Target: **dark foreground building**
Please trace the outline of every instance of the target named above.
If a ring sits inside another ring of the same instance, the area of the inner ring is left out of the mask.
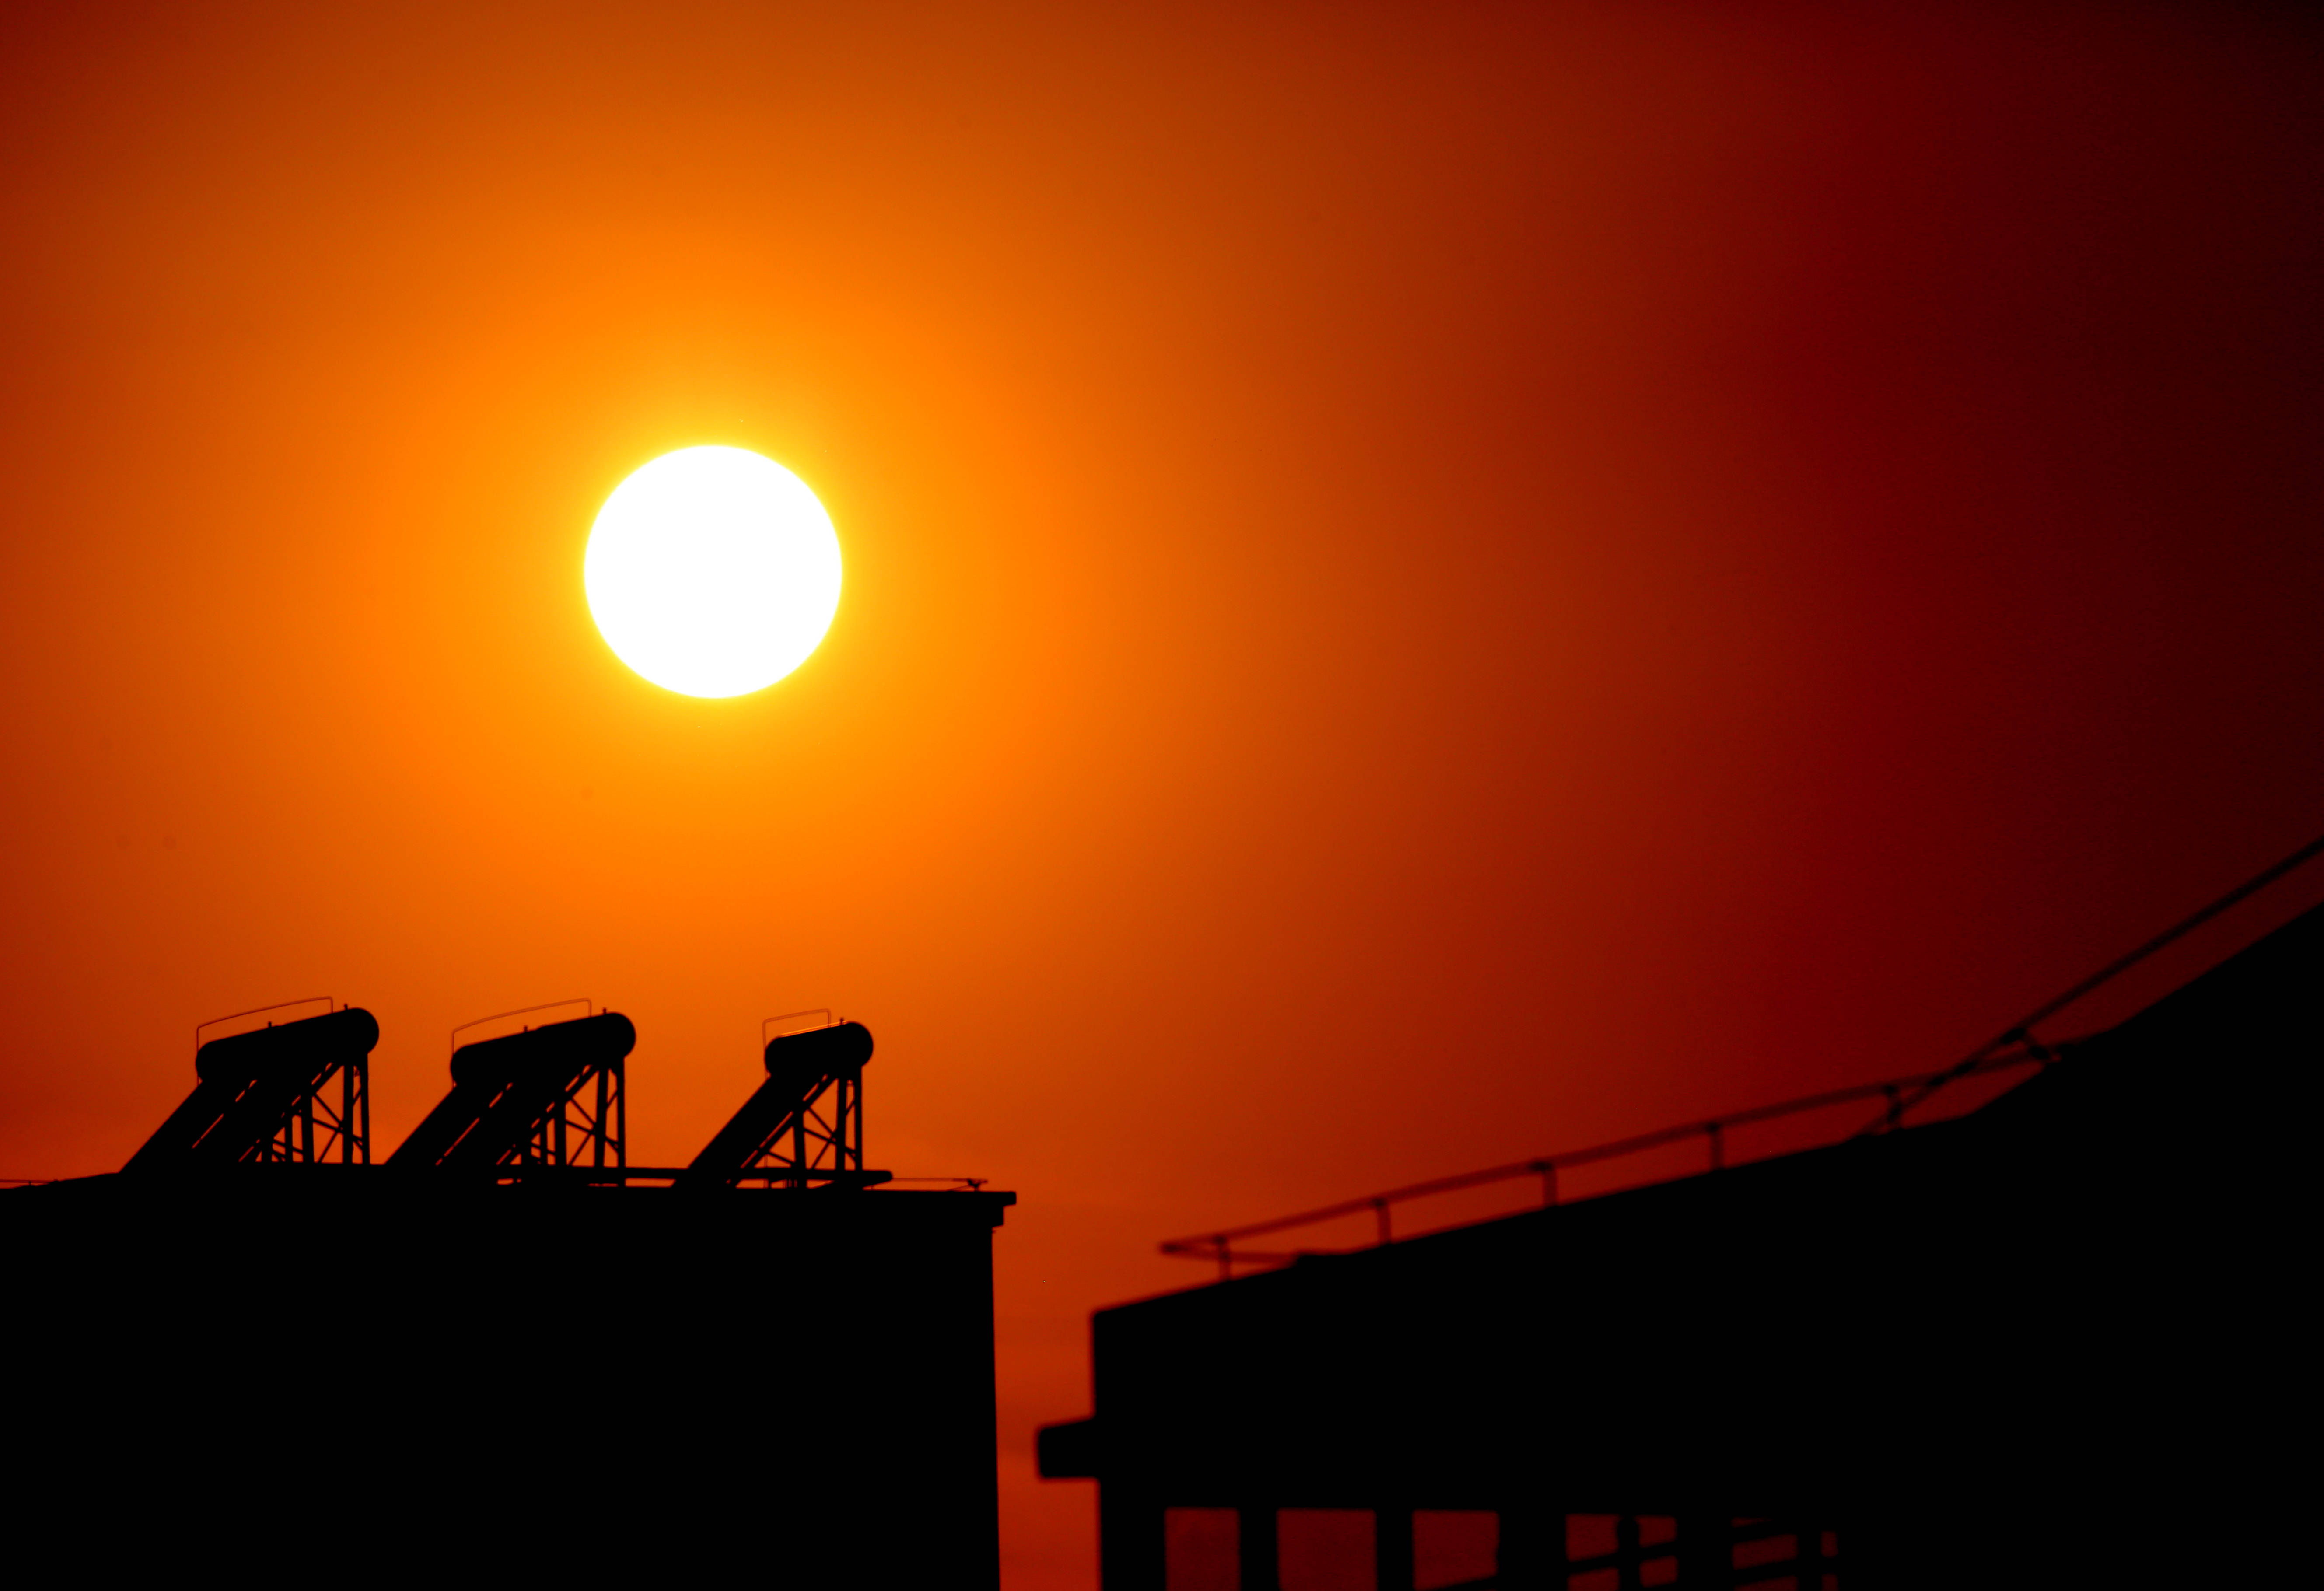
[[[461,1050],[453,1093],[385,1165],[278,1158],[315,1135],[302,1111],[365,1132],[347,1066],[369,1050],[377,1028],[359,1011],[263,1031],[245,1063],[205,1046],[202,1087],[126,1170],[0,1196],[13,1479],[5,1507],[11,1562],[63,1561],[94,1577],[157,1564],[257,1575],[734,1575],[796,1586],[997,1586],[991,1243],[1011,1194],[883,1189],[861,1165],[860,1087],[870,1036],[837,1029],[769,1045],[768,1082],[693,1165],[656,1170],[619,1164],[621,1065],[634,1035],[619,1015],[595,1016]]]
[[[1094,1418],[1041,1432],[1043,1474],[1098,1479],[1105,1591],[1163,1591],[1167,1510],[1236,1509],[1241,1591],[1276,1586],[1278,1509],[1372,1510],[1379,1586],[1409,1591],[1415,1510],[1491,1511],[1499,1563],[1472,1587],[2130,1586],[2246,1584],[2252,1563],[2307,1537],[2308,1348],[2295,1348],[2315,1244],[2307,1204],[2310,1078],[2324,1052],[2324,912],[2312,912],[2114,1030],[2063,1049],[2035,1076],[1965,1117],[1339,1255],[1102,1311],[1093,1319]],[[1614,1516],[1609,1540],[1581,1545],[1575,1516]]]

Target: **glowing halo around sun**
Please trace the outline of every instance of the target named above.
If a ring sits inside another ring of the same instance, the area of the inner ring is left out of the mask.
[[[700,698],[729,698],[760,690],[789,674],[816,650],[834,619],[841,589],[841,551],[832,522],[813,492],[786,467],[755,453],[732,447],[699,446],[667,454],[632,472],[609,496],[593,525],[584,559],[584,585],[592,616],[610,649],[639,676],[672,691]]]

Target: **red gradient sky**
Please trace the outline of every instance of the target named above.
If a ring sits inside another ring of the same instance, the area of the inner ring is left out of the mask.
[[[10,7],[0,19],[0,733],[6,747],[0,1174],[57,1177],[116,1167],[189,1087],[196,1022],[323,990],[377,1013],[376,1136],[392,1145],[443,1091],[447,1031],[489,1011],[585,993],[634,1017],[633,1159],[687,1157],[753,1085],[761,1015],[829,1004],[872,1027],[872,1159],[906,1173],[980,1173],[1022,1196],[998,1243],[1004,1554],[1019,1591],[1094,1583],[1093,1495],[1031,1478],[1032,1426],[1084,1411],[1088,1309],[1195,1277],[1153,1254],[1155,1238],[1950,1059],[2046,994],[2324,828],[2323,33],[2292,11],[1930,6],[1909,17],[1802,6],[536,7]],[[795,677],[735,702],[678,698],[631,676],[595,636],[580,590],[581,547],[604,495],[647,458],[704,441],[758,449],[807,478],[840,527],[848,585],[834,631]]]

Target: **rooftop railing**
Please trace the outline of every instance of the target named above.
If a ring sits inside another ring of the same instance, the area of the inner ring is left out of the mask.
[[[1729,1135],[1736,1129],[1861,1102],[1882,1101],[1881,1115],[1866,1132],[1888,1130],[1938,1087],[1967,1078],[2047,1064],[2058,1053],[2045,1046],[1983,1058],[1969,1071],[1954,1068],[1816,1094],[1598,1144],[1408,1185],[1291,1215],[1207,1235],[1172,1239],[1160,1244],[1163,1254],[1216,1262],[1222,1280],[1231,1276],[1236,1264],[1267,1268],[1290,1263],[1304,1255],[1348,1251],[1344,1248],[1252,1249],[1250,1241],[1370,1214],[1376,1223],[1376,1245],[1395,1242],[1393,1212],[1397,1206],[1499,1183],[1538,1179],[1542,1208],[1560,1203],[1559,1172],[1640,1156],[1699,1139],[1706,1151],[1705,1170],[1718,1170],[1729,1164]]]
[[[1164,1255],[1215,1262],[1221,1281],[1231,1278],[1236,1263],[1268,1269],[1289,1263],[1305,1255],[1346,1252],[1395,1242],[1394,1209],[1402,1205],[1502,1183],[1538,1178],[1542,1207],[1560,1203],[1559,1172],[1637,1157],[1701,1139],[1711,1171],[1729,1164],[1729,1134],[1736,1129],[1878,1099],[1882,1109],[1849,1136],[1869,1136],[1896,1131],[1949,1089],[1975,1078],[2050,1063],[2067,1041],[2055,1048],[2035,1037],[2034,1030],[2227,911],[2324,853],[2324,836],[2319,837],[2043,1004],[1954,1065],[1937,1070],[1812,1095],[1598,1144],[1416,1183],[1284,1216],[1162,1243]],[[1369,1215],[1375,1222],[1374,1244],[1329,1247],[1253,1248],[1238,1244]],[[1596,1190],[1610,1193],[1635,1182]]]

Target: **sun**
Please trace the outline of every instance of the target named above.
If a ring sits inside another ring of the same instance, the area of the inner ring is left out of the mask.
[[[633,472],[609,495],[592,528],[584,560],[584,585],[591,613],[604,641],[622,661],[644,679],[674,692],[699,698],[729,698],[760,690],[789,674],[816,649],[835,617],[841,588],[841,552],[832,521],[811,490],[790,471],[757,453],[732,447],[698,446],[663,455]]]

